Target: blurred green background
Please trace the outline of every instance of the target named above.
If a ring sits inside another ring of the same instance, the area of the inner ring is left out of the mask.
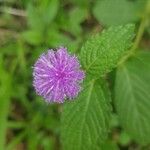
[[[70,52],[77,53],[86,39],[91,35],[101,31],[102,29],[110,26],[131,23],[135,23],[137,27],[142,20],[147,1],[148,0],[0,0],[0,150],[61,150],[60,133],[60,129],[61,105],[47,105],[40,97],[35,94],[32,84],[32,67],[38,56],[49,48],[55,48],[59,46],[66,46]],[[120,129],[117,118],[114,114],[112,121],[112,131],[108,143],[104,144],[104,150],[112,150],[118,149],[113,141],[119,145],[120,149],[137,149],[140,147],[135,143],[131,143],[131,139],[125,132]],[[150,29],[149,22],[147,22],[147,27],[145,30],[140,46],[147,50],[150,46]]]

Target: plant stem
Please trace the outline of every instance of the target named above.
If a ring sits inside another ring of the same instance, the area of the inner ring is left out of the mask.
[[[144,33],[145,29],[146,25],[147,26],[149,18],[150,10],[150,0],[148,0],[146,5],[144,14],[143,15],[141,23],[138,30],[137,35],[135,39],[134,43],[131,49],[128,54],[124,57],[123,58],[118,64],[119,65],[123,64],[128,58],[135,54],[135,52],[138,47]]]
[[[25,11],[23,10],[13,8],[7,7],[0,7],[0,12],[5,13],[16,16],[26,17],[27,15]]]

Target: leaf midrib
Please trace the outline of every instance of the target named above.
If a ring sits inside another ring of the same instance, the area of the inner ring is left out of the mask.
[[[127,80],[128,86],[130,90],[130,94],[132,98],[131,97],[132,103],[133,104],[135,105],[131,105],[136,107],[133,107],[135,112],[135,116],[138,120],[139,112],[137,110],[138,107],[137,106],[136,100],[134,94],[133,95],[134,91],[133,88],[131,82],[132,84],[132,81],[129,75],[129,72],[126,66],[124,66],[124,69],[123,69]],[[130,105],[130,107],[131,107],[131,106]]]
[[[88,107],[89,105],[92,92],[95,80],[92,80],[91,83],[89,90],[89,92],[86,102],[85,112],[83,116],[84,119],[83,120],[81,124],[81,134],[79,142],[80,140],[79,144],[80,142],[79,149],[81,149],[81,147],[82,143],[81,145],[82,138],[82,134],[83,136],[82,132],[84,124],[86,120],[86,116],[88,109]]]
[[[87,72],[93,64],[97,61],[99,56],[97,56],[92,63],[88,65],[85,69]]]
[[[132,120],[132,124],[134,120],[139,120],[139,116],[141,116],[141,115],[138,110],[138,106],[136,105],[138,105],[135,97],[133,93],[134,93],[134,89],[133,91],[134,87],[133,89],[132,84],[129,84],[133,82],[132,81],[129,75],[130,74],[129,71],[125,65],[124,68],[124,72],[126,76],[128,84],[128,88],[129,86],[130,88],[131,93],[129,94],[133,97],[131,98],[132,100],[132,104],[135,104],[131,106],[136,106],[131,108],[134,109],[135,113],[134,112],[134,117],[137,119]],[[135,123],[138,127],[138,128],[140,131],[141,136],[143,135],[141,134],[142,132],[140,127],[142,127],[141,123],[143,123],[139,121],[139,122],[137,125],[135,121]]]

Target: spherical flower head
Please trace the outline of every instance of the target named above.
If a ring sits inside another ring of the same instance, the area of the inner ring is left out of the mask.
[[[49,103],[54,102],[59,103],[63,103],[66,98],[72,99],[76,97],[80,91],[81,89],[80,83],[84,78],[85,76],[84,71],[80,70],[80,65],[78,60],[76,56],[75,55],[71,55],[68,53],[66,48],[61,47],[56,50],[57,51],[52,50],[48,50],[48,52],[41,55],[35,64],[33,68],[33,85],[35,89],[37,94],[43,97]]]

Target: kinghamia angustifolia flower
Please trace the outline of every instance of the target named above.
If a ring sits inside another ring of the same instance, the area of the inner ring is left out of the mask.
[[[81,89],[80,83],[82,82],[85,76],[85,75],[84,71],[80,70],[80,64],[76,56],[68,53],[66,48],[62,47],[60,47],[55,51],[51,49],[48,52],[41,55],[36,62],[33,68],[33,85],[35,89],[37,94],[41,96],[49,103],[54,102],[59,103],[63,103],[66,98],[70,99],[74,99],[77,96]]]

